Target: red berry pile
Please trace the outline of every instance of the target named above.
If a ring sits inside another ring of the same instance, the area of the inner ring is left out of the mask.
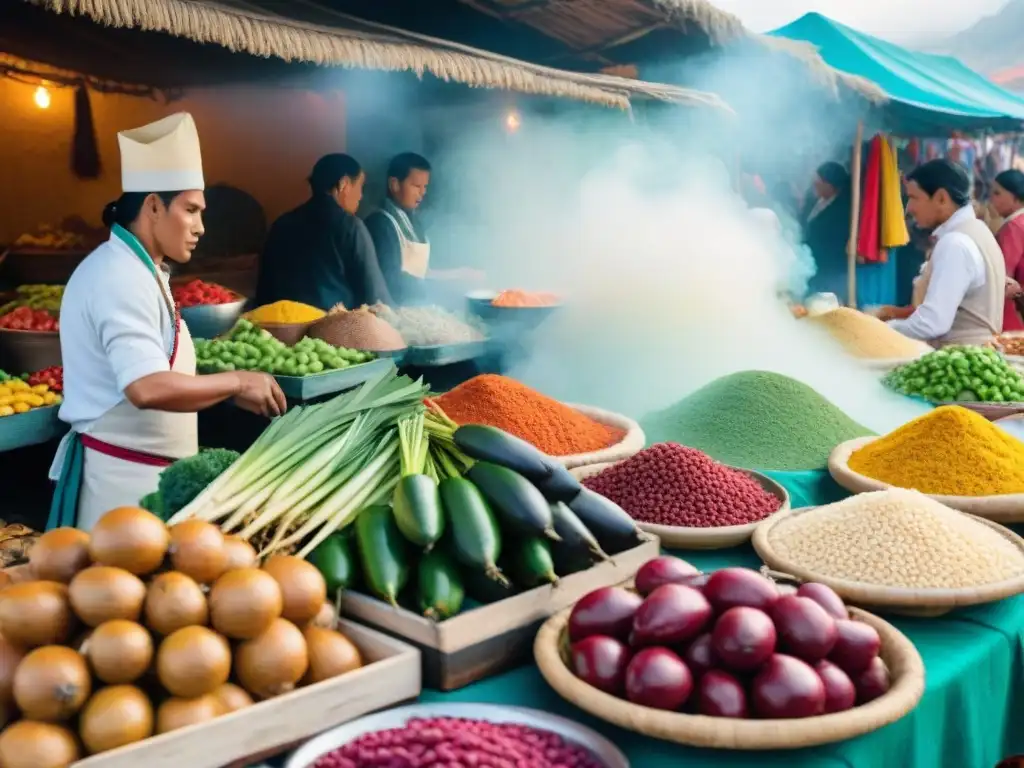
[[[186,284],[174,287],[172,291],[174,301],[182,308],[207,305],[216,305],[230,303],[241,300],[237,293],[215,283],[207,283],[199,279],[195,279]]]
[[[672,443],[659,443],[585,480],[584,485],[619,505],[636,520],[652,524],[681,527],[705,528],[743,525],[762,520],[778,510],[781,502],[747,475],[715,461],[701,451]]]
[[[0,316],[0,329],[45,332],[59,332],[59,319],[48,311],[41,309],[32,309],[26,306],[22,306]]]
[[[411,719],[402,727],[370,733],[318,759],[313,768],[488,768],[602,768],[601,762],[585,749],[566,742],[557,734],[511,723],[500,724],[470,719],[440,717]]]
[[[53,366],[33,373],[28,377],[27,382],[30,386],[35,386],[41,384],[47,384],[51,392],[62,393],[63,389],[63,370],[62,366]]]

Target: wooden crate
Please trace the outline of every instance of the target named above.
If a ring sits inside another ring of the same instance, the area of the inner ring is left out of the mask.
[[[454,690],[508,669],[531,655],[534,636],[542,623],[552,615],[573,604],[590,591],[629,580],[643,564],[659,555],[659,540],[650,536],[645,542],[585,571],[561,578],[557,586],[546,585],[498,602],[473,608],[442,622],[434,622],[404,608],[395,608],[369,596],[351,592],[342,597],[342,613],[409,642],[418,647],[422,653],[424,686],[441,690]]]
[[[88,757],[73,764],[72,768],[223,768],[227,766],[247,766],[288,750],[316,734],[371,712],[416,698],[421,691],[420,654],[411,646],[373,630],[342,619],[338,628],[357,645],[368,663],[362,668],[334,679],[300,689],[206,723],[163,734],[110,752]]]

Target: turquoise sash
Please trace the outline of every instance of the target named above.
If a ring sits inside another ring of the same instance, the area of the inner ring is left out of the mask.
[[[56,485],[46,526],[47,531],[59,527],[73,527],[77,526],[78,506],[83,477],[85,449],[78,433],[70,432],[64,439],[65,453],[61,468],[61,473]],[[158,280],[157,267],[138,239],[131,232],[116,224],[112,228],[112,234],[127,245]],[[173,327],[175,315],[172,304],[170,308]]]
[[[85,449],[78,433],[71,432],[66,437],[67,442],[65,454],[61,469],[61,473],[56,485],[46,526],[46,531],[59,527],[76,527],[77,521],[78,505],[83,475]]]

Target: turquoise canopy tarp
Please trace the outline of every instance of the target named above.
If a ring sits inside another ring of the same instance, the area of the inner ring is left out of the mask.
[[[907,135],[938,135],[953,130],[975,132],[984,130],[1001,131],[1018,131],[1024,128],[1024,100],[998,86],[951,57],[915,52],[852,29],[817,13],[809,13],[790,24],[768,34],[773,36],[808,42],[815,46],[826,63],[837,70],[862,77],[878,85],[892,100],[882,108],[886,129]]]

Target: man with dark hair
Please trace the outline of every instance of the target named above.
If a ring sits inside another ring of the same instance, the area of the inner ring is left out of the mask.
[[[430,242],[415,214],[424,197],[430,180],[431,166],[425,157],[407,151],[392,158],[387,169],[387,191],[380,208],[367,217],[366,222],[377,252],[378,260],[390,293],[398,305],[409,305],[429,301],[426,289],[426,279],[456,279],[472,276],[468,270],[430,270]]]
[[[1004,258],[995,237],[985,223],[978,219],[971,203],[971,182],[966,170],[958,164],[946,159],[936,159],[919,166],[907,176],[908,212],[920,228],[932,230],[936,244],[915,286],[916,308],[907,319],[890,320],[889,325],[909,337],[930,342],[936,346],[983,343],[1002,332],[1004,296],[1006,277]]]
[[[317,161],[309,178],[312,196],[306,203],[280,217],[272,226],[261,258],[256,300],[259,306],[281,300],[302,302],[327,311],[338,303],[350,308],[378,302],[390,303],[391,299],[372,240],[365,224],[356,215],[363,193],[365,174],[356,159],[344,154],[329,154]]]

